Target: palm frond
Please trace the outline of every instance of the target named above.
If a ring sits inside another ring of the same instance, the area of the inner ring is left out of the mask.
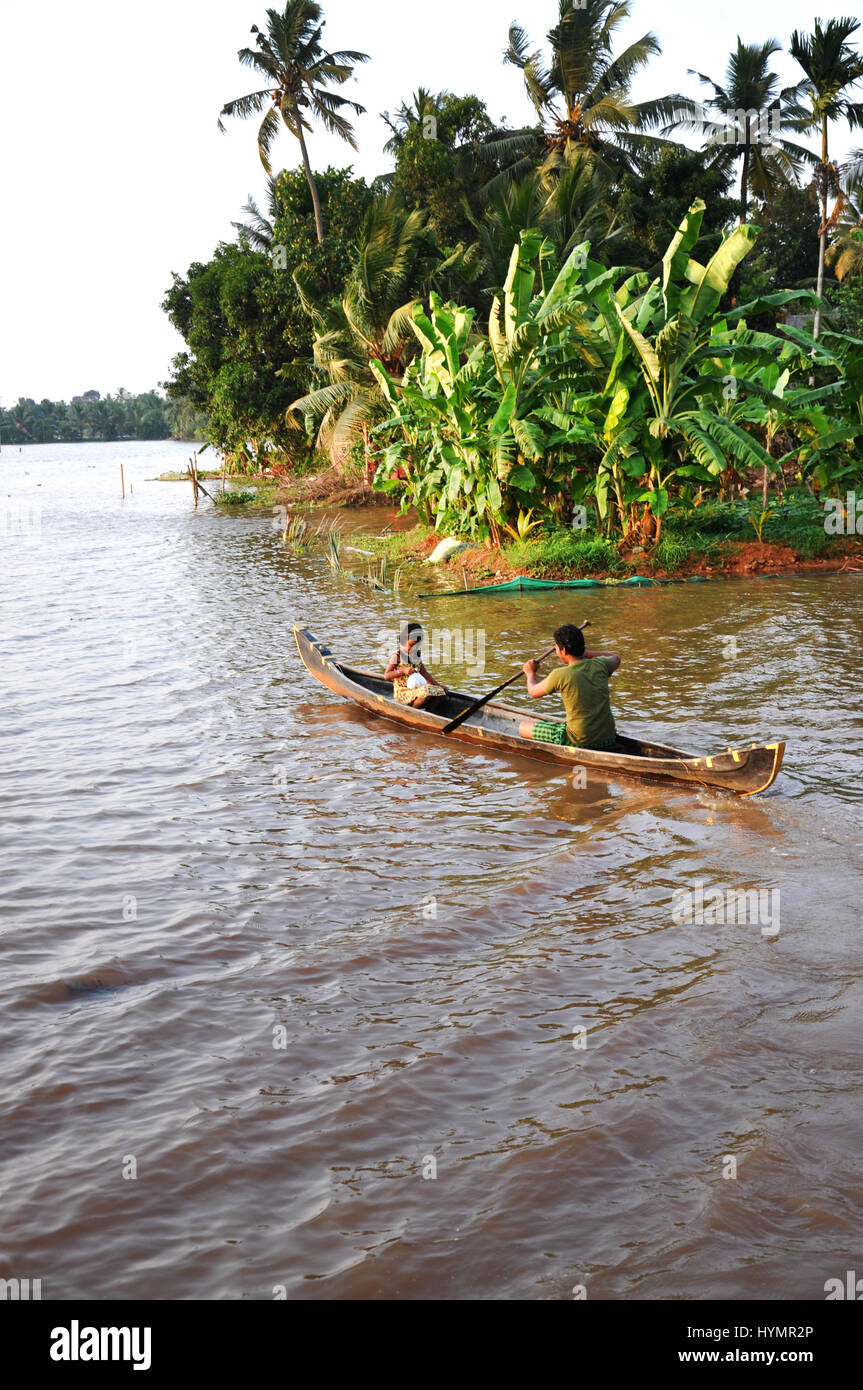
[[[272,108],[265,116],[258,131],[258,149],[262,164],[268,174],[271,174],[270,151],[280,127],[280,119],[278,113]]]
[[[222,118],[234,116],[245,118],[251,115],[259,113],[272,99],[272,92],[268,88],[245,96],[226,103],[221,112],[218,124],[220,130],[224,133],[225,129]]]

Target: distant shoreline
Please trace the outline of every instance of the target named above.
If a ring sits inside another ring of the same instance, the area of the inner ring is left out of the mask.
[[[43,447],[55,445],[103,444],[126,444],[143,443],[186,444],[201,449],[206,441],[192,438],[140,438],[129,436],[119,436],[112,439],[57,439],[42,441],[27,440],[23,441],[16,441],[0,440],[0,449]]]

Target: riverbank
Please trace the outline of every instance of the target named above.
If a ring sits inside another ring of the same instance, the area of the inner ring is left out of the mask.
[[[457,576],[466,588],[523,576],[546,580],[585,578],[620,580],[636,574],[658,580],[826,573],[863,570],[863,535],[835,536],[826,533],[824,508],[809,493],[801,492],[770,499],[766,509],[743,500],[727,503],[709,502],[686,513],[669,512],[655,545],[628,544],[586,529],[549,528],[499,546],[463,541],[465,548],[437,566],[439,574]],[[215,498],[222,507],[282,507],[286,513],[330,512],[335,533],[341,529],[339,512],[391,507],[393,502],[357,477],[348,477],[338,468],[290,478],[271,473],[226,477],[226,491]],[[444,536],[419,523],[415,513],[393,512],[384,534],[367,534],[351,527],[352,538],[376,558],[401,569],[403,583],[414,566],[429,574],[428,561]],[[187,481],[186,474],[164,474],[158,481]],[[217,469],[200,477],[220,478]]]
[[[710,503],[686,513],[668,513],[658,542],[652,546],[628,545],[588,530],[550,529],[499,546],[470,544],[437,567],[441,574],[457,574],[466,587],[489,582],[505,582],[520,575],[540,579],[596,578],[618,580],[637,574],[654,579],[711,578],[767,574],[824,573],[863,569],[863,536],[830,536],[825,527],[825,511],[807,492],[772,500],[769,507],[756,509],[746,502]],[[394,517],[386,534],[364,536],[362,543],[379,558],[402,568],[404,578],[413,566],[426,565],[443,536],[420,524],[414,513]],[[366,489],[366,504],[380,506],[380,495]],[[332,493],[321,506],[335,507]],[[287,507],[297,506],[295,498],[283,499]],[[355,496],[349,506],[362,505]]]
[[[470,547],[439,566],[440,570],[456,573],[472,585],[494,582],[505,582],[520,576],[546,580],[584,578],[620,580],[636,574],[657,580],[732,577],[763,574],[828,573],[842,570],[863,572],[863,539],[836,538],[817,556],[807,555],[788,543],[722,538],[705,553],[694,547],[681,550],[677,564],[664,564],[644,549],[619,553],[601,539],[584,543],[554,536],[549,541],[519,542],[500,548]],[[402,567],[427,562],[441,538],[418,527],[406,533],[383,538],[367,537],[370,547]]]

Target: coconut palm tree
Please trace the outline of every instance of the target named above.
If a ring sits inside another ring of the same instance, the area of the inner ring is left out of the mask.
[[[413,95],[411,102],[401,104],[392,117],[388,111],[382,113],[382,118],[391,132],[390,138],[384,146],[384,152],[392,156],[397,155],[408,137],[416,128],[425,129],[431,121],[436,129],[441,106],[448,94],[447,92],[433,93],[421,86]]]
[[[662,49],[655,35],[648,33],[615,55],[613,45],[615,32],[630,16],[631,0],[586,0],[576,8],[570,0],[559,0],[559,21],[547,35],[551,55],[532,49],[526,30],[518,24],[511,25],[504,59],[522,71],[526,90],[544,130],[544,140],[551,167],[582,150],[614,176],[636,168],[638,156],[648,145],[667,144],[668,140],[644,133],[646,128],[669,120],[679,98],[672,96],[635,104],[629,92],[633,77]],[[513,154],[519,154],[518,141],[535,140],[536,131],[523,131],[508,139]]]
[[[368,362],[381,360],[390,374],[400,376],[417,347],[410,313],[419,296],[426,292],[441,261],[428,232],[428,214],[423,210],[408,210],[395,192],[377,199],[366,212],[359,237],[356,263],[349,276],[340,302],[318,296],[314,282],[299,269],[293,275],[303,304],[315,325],[314,362],[327,383],[292,403],[288,414],[321,420],[320,441],[339,457],[354,441],[367,436],[370,423],[384,418],[387,407]]]
[[[767,201],[779,186],[793,183],[801,164],[810,157],[805,148],[781,137],[782,126],[796,109],[801,84],[781,89],[778,76],[770,69],[770,58],[783,48],[777,39],[769,39],[761,44],[744,44],[738,35],[736,48],[730,55],[723,85],[703,73],[688,70],[710,89],[707,108],[686,98],[662,133],[683,129],[696,130],[705,137],[705,147],[711,166],[730,169],[738,160],[742,161],[740,180],[741,225],[746,220],[751,192]]]
[[[514,183],[497,181],[489,188],[487,201],[481,216],[472,216],[471,220],[477,232],[477,247],[482,263],[482,282],[490,296],[501,293],[509,268],[513,248],[522,231],[538,227],[554,245],[561,267],[574,247],[584,242],[591,242],[593,259],[601,259],[601,245],[612,233],[615,215],[609,206],[605,188],[592,160],[582,153],[570,160],[557,178],[550,181],[536,168]],[[482,305],[486,318],[488,305]]]
[[[221,117],[234,116],[245,118],[265,112],[258,134],[259,153],[266,172],[271,173],[269,154],[281,121],[298,141],[314,208],[318,243],[323,242],[324,232],[319,195],[308,155],[305,132],[312,130],[309,115],[318,118],[327,130],[345,140],[353,149],[357,148],[352,126],[344,113],[346,108],[363,115],[365,108],[327,89],[331,85],[342,85],[352,76],[355,64],[367,62],[369,55],[351,50],[328,52],[320,45],[324,24],[321,6],[314,0],[288,0],[283,13],[268,8],[266,33],[254,25],[251,31],[256,37],[256,49],[242,48],[237,57],[264,78],[268,86],[229,102],[222,109],[218,128],[225,130]]]
[[[14,429],[19,438],[28,441],[32,438],[36,420],[31,404],[26,398],[19,398],[18,402],[7,412],[7,419]]]
[[[852,91],[863,79],[863,56],[848,41],[860,28],[860,21],[852,17],[841,17],[823,22],[816,18],[812,35],[795,31],[791,37],[790,52],[806,75],[801,84],[802,94],[797,106],[796,128],[802,131],[819,129],[821,134],[821,157],[816,169],[815,184],[821,210],[817,294],[822,296],[828,234],[845,210],[838,167],[829,158],[829,128],[832,121],[845,120],[851,128],[863,128],[863,103],[853,100]],[[821,307],[816,312],[813,337],[817,338],[820,330]],[[831,194],[837,198],[832,212],[828,217],[827,204]]]
[[[840,282],[849,281],[859,282],[863,277],[863,149],[853,150],[841,170],[845,205],[843,217],[832,245],[826,251],[826,263]]]

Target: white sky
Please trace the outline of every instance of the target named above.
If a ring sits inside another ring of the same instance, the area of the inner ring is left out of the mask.
[[[235,57],[254,23],[265,25],[266,0],[57,0],[0,0],[0,403],[8,407],[21,395],[64,400],[87,389],[144,391],[164,380],[181,342],[159,307],[172,273],[209,258],[219,240],[233,238],[231,225],[250,191],[260,201],[265,181],[256,150],[256,122],[233,121],[225,137],[215,125],[223,103],[259,85]],[[406,0],[324,0],[327,45],[366,51],[373,57],[344,92],[369,110],[356,123],[360,154],[325,134],[314,133],[310,147],[314,166],[353,164],[356,172],[370,178],[388,167],[381,148],[388,134],[377,113],[394,109],[419,86],[480,94],[493,117],[515,125],[532,119],[519,72],[501,63],[509,22],[518,18],[541,41],[557,14],[556,0]],[[634,89],[639,99],[677,89],[700,97],[701,88],[685,69],[702,70],[721,80],[738,31],[746,42],[788,38],[795,27],[810,29],[814,12],[824,18],[856,10],[853,0],[840,0],[839,8],[813,0],[731,0],[718,5],[682,0],[634,0],[632,20],[622,42],[653,29],[665,50]],[[275,149],[273,167],[298,165],[297,145],[285,131]],[[776,55],[776,70],[790,82],[800,75],[788,55]],[[856,141],[837,131],[835,151],[842,155]]]

